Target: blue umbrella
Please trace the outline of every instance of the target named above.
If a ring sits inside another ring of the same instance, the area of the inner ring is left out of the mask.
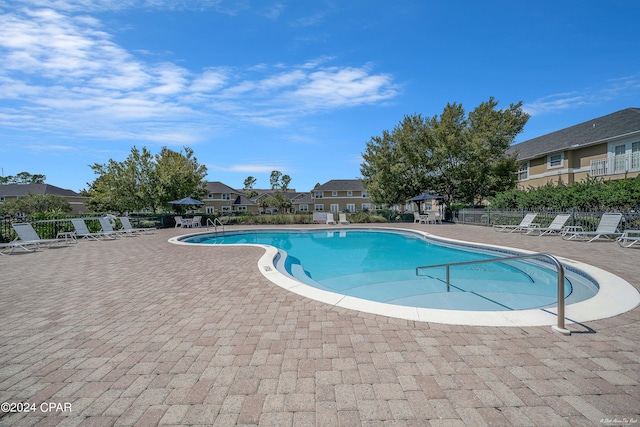
[[[200,205],[204,204],[204,202],[194,199],[190,197],[188,197],[181,199],[168,202],[169,204],[180,205]]]
[[[434,195],[426,193],[422,193],[421,195],[414,197],[408,200],[415,201],[421,201],[435,199],[441,199],[444,197],[442,196]]]

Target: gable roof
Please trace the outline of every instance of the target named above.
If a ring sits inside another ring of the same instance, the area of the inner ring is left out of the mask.
[[[215,182],[207,182],[206,187],[207,190],[211,193],[226,193],[243,194],[243,192],[232,188],[223,183],[218,181],[213,181]]]
[[[84,197],[74,191],[47,184],[6,184],[4,185],[0,185],[0,196],[25,196],[30,194],[39,195],[45,195],[49,194],[62,196],[65,197]]]
[[[628,108],[563,129],[513,145],[508,149],[507,153],[518,153],[518,160],[525,160],[560,151],[579,148],[638,133],[640,136],[640,108]]]
[[[336,191],[349,190],[364,191],[365,189],[361,179],[345,179],[343,180],[331,180],[313,189],[312,191]]]

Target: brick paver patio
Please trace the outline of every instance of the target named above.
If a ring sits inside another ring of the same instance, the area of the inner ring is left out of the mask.
[[[188,231],[170,229],[139,237],[97,242],[83,241],[71,247],[0,257],[0,402],[36,404],[33,413],[0,413],[0,426],[224,425],[307,426],[407,425],[424,426],[492,425],[549,426],[640,425],[640,307],[617,317],[567,327],[574,333],[568,337],[552,333],[550,327],[470,327],[406,321],[337,308],[290,293],[265,279],[255,265],[263,250],[244,247],[188,247],[168,244],[169,237]],[[640,288],[640,249],[622,249],[612,242],[579,243],[562,241],[559,237],[525,237],[471,225],[405,225],[443,236],[553,253],[605,268]]]

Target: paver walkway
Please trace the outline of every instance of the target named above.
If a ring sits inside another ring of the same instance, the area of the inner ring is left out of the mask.
[[[550,327],[470,327],[406,321],[337,308],[298,296],[268,282],[255,267],[262,249],[244,247],[191,247],[171,245],[166,240],[187,230],[160,230],[153,235],[98,242],[83,241],[71,247],[0,257],[0,402],[36,404],[31,413],[0,413],[1,426],[69,426],[154,425],[375,426],[398,425],[430,426],[485,425],[548,426],[640,425],[640,307],[614,318],[568,326],[574,333],[569,337],[553,334]],[[558,237],[525,237],[471,225],[406,225],[448,237],[546,251],[608,269],[640,288],[640,250],[620,248],[611,242],[589,244],[563,241]]]

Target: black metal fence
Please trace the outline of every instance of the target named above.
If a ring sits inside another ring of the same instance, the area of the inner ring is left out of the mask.
[[[575,209],[567,211],[501,210],[475,209],[463,209],[452,212],[452,221],[459,224],[464,224],[488,226],[501,225],[518,225],[527,213],[537,213],[534,222],[542,227],[548,227],[558,214],[570,214],[570,217],[565,226],[580,226],[586,231],[595,231],[599,223],[602,214],[608,212],[600,211],[582,211]],[[640,229],[640,212],[634,211],[622,212],[623,218],[619,227],[621,232],[627,229]]]
[[[72,217],[65,217],[57,219],[30,221],[40,238],[44,239],[55,238],[59,233],[66,232],[73,232],[74,228],[71,222]],[[152,227],[161,228],[174,226],[173,216],[130,216],[130,221],[133,227],[137,228]],[[14,240],[17,236],[11,225],[13,223],[26,222],[21,219],[0,219],[0,243],[5,243]],[[99,222],[99,216],[82,216],[90,232],[97,232],[101,230],[101,226]],[[118,229],[121,226],[117,224]]]

